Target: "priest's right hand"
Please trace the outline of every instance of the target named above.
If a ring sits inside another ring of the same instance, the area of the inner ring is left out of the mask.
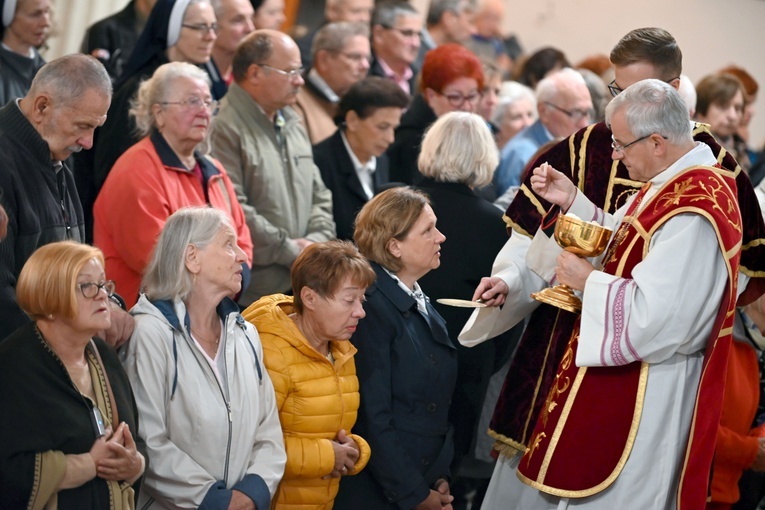
[[[565,213],[573,202],[577,191],[576,187],[571,180],[562,173],[556,170],[547,163],[544,163],[534,169],[530,181],[533,191],[548,202],[560,206]]]
[[[472,300],[475,301],[479,299],[488,306],[500,306],[504,304],[509,288],[505,282],[500,278],[495,276],[493,277],[486,277],[482,278],[473,295]]]

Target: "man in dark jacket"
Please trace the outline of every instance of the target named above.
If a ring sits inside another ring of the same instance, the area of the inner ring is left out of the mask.
[[[94,129],[104,123],[111,98],[111,82],[104,68],[95,58],[78,54],[63,57],[43,66],[33,81],[29,93],[23,98],[11,101],[0,110],[0,151],[3,155],[3,162],[0,166],[0,202],[7,212],[9,219],[6,238],[0,244],[0,341],[29,319],[16,303],[15,288],[18,275],[27,258],[39,247],[48,243],[68,239],[84,242],[83,214],[72,174],[66,160],[74,153],[91,147]]]
[[[131,0],[124,9],[95,23],[87,31],[80,50],[95,57],[103,63],[114,83],[120,75],[126,62],[130,56],[156,0]]]

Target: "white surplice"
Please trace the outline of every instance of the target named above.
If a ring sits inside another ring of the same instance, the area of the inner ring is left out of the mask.
[[[631,280],[593,271],[585,283],[580,337],[576,361],[577,366],[614,366],[640,360],[650,363],[643,410],[633,449],[621,473],[612,486],[589,498],[571,499],[549,496],[522,483],[514,474],[519,458],[497,463],[482,510],[529,510],[580,507],[591,509],[675,509],[677,489],[705,348],[715,320],[727,280],[726,266],[713,229],[706,218],[694,214],[678,214],[653,233],[647,257],[634,268]],[[539,230],[529,248],[525,263],[548,283],[554,278],[555,259],[562,249]],[[715,157],[705,144],[698,145],[667,169],[651,180],[652,184],[640,207],[645,207],[661,186],[680,171],[692,166],[715,164]],[[613,215],[607,215],[591,203],[580,191],[569,211],[586,220],[595,220],[616,229],[635,196]],[[623,327],[614,333],[614,314],[605,312],[616,308],[623,312]],[[592,445],[593,455],[597,455],[597,445]]]

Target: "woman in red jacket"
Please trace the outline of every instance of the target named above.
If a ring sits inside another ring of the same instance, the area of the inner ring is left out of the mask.
[[[107,272],[117,285],[117,291],[125,300],[128,306],[134,305],[139,295],[141,275],[149,260],[157,238],[168,217],[182,207],[207,205],[226,211],[235,227],[239,246],[248,255],[243,274],[243,288],[247,287],[252,259],[252,243],[249,230],[232,184],[221,164],[199,152],[198,147],[205,140],[216,104],[211,98],[209,78],[206,73],[195,66],[184,62],[172,62],[160,66],[151,78],[142,83],[130,111],[143,138],[129,149],[117,160],[97,198],[94,208],[94,243],[104,251]]]

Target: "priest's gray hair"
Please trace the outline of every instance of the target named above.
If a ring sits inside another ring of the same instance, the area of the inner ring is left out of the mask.
[[[653,79],[648,79],[635,83],[611,100],[606,109],[606,122],[609,127],[613,116],[619,111],[624,110],[626,123],[632,134],[637,138],[657,134],[662,135],[671,143],[676,145],[688,143],[692,141],[690,122],[687,106],[677,91],[671,86],[661,80]]]
[[[167,101],[181,101],[189,98],[183,97],[172,97],[172,92],[177,86],[177,80],[184,78],[202,81],[209,87],[211,83],[209,75],[198,67],[190,63],[177,61],[164,64],[157,68],[153,75],[140,83],[138,90],[132,99],[129,114],[135,118],[136,126],[136,132],[142,137],[147,136],[156,127],[156,120],[152,108],[156,104],[160,104]]]
[[[34,97],[42,93],[47,94],[60,104],[67,106],[71,106],[84,97],[89,90],[93,90],[110,99],[112,95],[112,85],[110,77],[102,64],[92,56],[75,53],[58,58],[46,64],[38,71],[31,84],[27,97]]]
[[[479,115],[467,112],[457,112],[444,114],[426,131],[418,160],[419,171],[425,176],[441,182],[450,182],[463,183],[472,188],[481,187],[490,183],[499,161],[499,154],[496,144],[486,121]]]
[[[185,259],[187,249],[191,244],[202,250],[214,241],[221,229],[227,228],[235,231],[228,216],[221,210],[209,207],[186,207],[178,210],[168,218],[159,237],[143,279],[142,288],[151,301],[162,300],[185,299],[193,289],[194,277],[187,269]]]

